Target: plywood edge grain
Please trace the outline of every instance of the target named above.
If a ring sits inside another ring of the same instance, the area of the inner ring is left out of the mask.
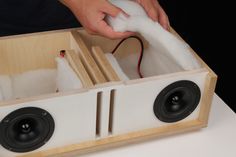
[[[208,73],[207,77],[206,78],[204,90],[205,91],[201,94],[203,95],[202,100],[199,116],[199,121],[200,121],[204,124],[205,128],[207,126],[210,112],[210,110],[212,103],[214,93],[216,85],[217,80],[217,76],[211,73]]]
[[[133,143],[141,141],[148,140],[155,138],[158,138],[184,132],[199,129],[203,127],[202,122],[201,122],[197,120],[190,120],[192,121],[177,123],[172,125],[166,126],[159,128],[148,129],[144,130],[116,136],[106,138],[98,140],[86,142],[79,144],[75,144],[63,147],[40,152],[32,153],[25,155],[17,156],[20,157],[37,157],[64,156],[70,156],[77,155],[81,154],[110,148]]]
[[[83,85],[84,88],[88,88],[93,86],[93,83],[88,74],[86,71],[86,70],[81,61],[78,54],[73,50],[66,50],[66,58],[68,61],[70,65],[81,81]]]
[[[72,37],[74,38],[80,49],[80,50],[79,54],[85,67],[87,70],[91,78],[95,84],[103,83],[107,82],[101,71],[96,63],[93,58],[90,51],[89,50],[80,36],[78,32],[79,31],[71,31]]]
[[[99,67],[109,82],[110,81],[121,81],[117,74],[110,63],[107,59],[104,53],[100,47],[98,46],[93,46],[92,49],[92,54]]]

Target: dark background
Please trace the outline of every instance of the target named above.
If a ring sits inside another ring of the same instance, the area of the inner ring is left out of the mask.
[[[229,3],[231,1],[204,0],[159,0],[159,1],[168,15],[172,26],[182,37],[200,56],[215,72],[218,76],[218,81],[216,89],[216,93],[236,112],[236,105],[234,101],[235,91],[235,69],[236,61],[234,56],[236,43],[235,45],[234,26],[235,19],[234,5]],[[79,25],[72,13],[57,0],[0,0],[0,36],[35,32],[60,29],[74,27],[78,27]]]
[[[234,23],[236,19],[234,11],[231,8],[232,5],[226,1],[212,1],[190,0],[159,0],[159,1],[168,15],[172,26],[181,36],[198,54],[209,66],[218,76],[218,80],[216,89],[216,93],[236,112],[236,105],[234,100],[235,92],[235,69],[236,65],[235,54],[235,37],[233,36],[234,32]]]

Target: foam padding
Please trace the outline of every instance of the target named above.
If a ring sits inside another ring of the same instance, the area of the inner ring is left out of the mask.
[[[137,3],[133,1],[127,0],[110,0],[111,3],[124,10],[130,16],[127,17],[121,13],[116,18],[108,16],[107,21],[112,26],[115,31],[121,32],[130,31],[134,32],[138,32],[147,40],[149,44],[149,56],[147,60],[142,62],[148,62],[143,64],[153,63],[153,67],[160,69],[156,64],[160,67],[166,69],[161,71],[161,73],[167,73],[182,70],[180,69],[187,70],[191,70],[195,69],[200,68],[200,65],[196,59],[193,55],[188,45],[184,42],[179,39],[169,32],[162,28],[162,26],[157,22],[152,21],[147,15],[142,7]],[[148,54],[148,53],[144,53],[144,55]]]
[[[130,80],[129,78],[123,71],[116,59],[112,54],[108,53],[105,54],[105,55],[108,60],[117,74],[121,80],[125,81]]]

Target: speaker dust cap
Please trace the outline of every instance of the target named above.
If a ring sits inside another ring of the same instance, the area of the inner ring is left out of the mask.
[[[27,108],[22,108],[14,111],[9,114],[1,121],[0,126],[0,141],[1,145],[10,151],[15,152],[27,152],[32,151],[44,145],[51,137],[54,131],[54,121],[51,115],[46,111],[42,109],[34,107],[25,107]]]
[[[173,83],[169,85],[160,92],[156,99],[154,103],[154,108],[153,106],[155,116],[160,120],[164,122],[171,123],[179,121],[185,118],[191,114],[196,108],[198,105],[200,100],[201,94],[199,87],[194,82],[186,80],[182,80]]]

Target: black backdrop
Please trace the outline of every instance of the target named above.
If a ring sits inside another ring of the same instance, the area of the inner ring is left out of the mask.
[[[234,56],[235,48],[236,44],[233,43],[235,40],[233,27],[236,17],[231,17],[235,15],[234,14],[232,9],[230,9],[230,5],[227,1],[223,2],[213,1],[207,1],[209,2],[198,0],[159,0],[161,4],[167,13],[169,17],[172,26],[182,37],[215,72],[218,76],[218,80],[216,89],[216,93],[236,112],[236,105],[234,101],[235,91],[235,75],[236,61]]]

